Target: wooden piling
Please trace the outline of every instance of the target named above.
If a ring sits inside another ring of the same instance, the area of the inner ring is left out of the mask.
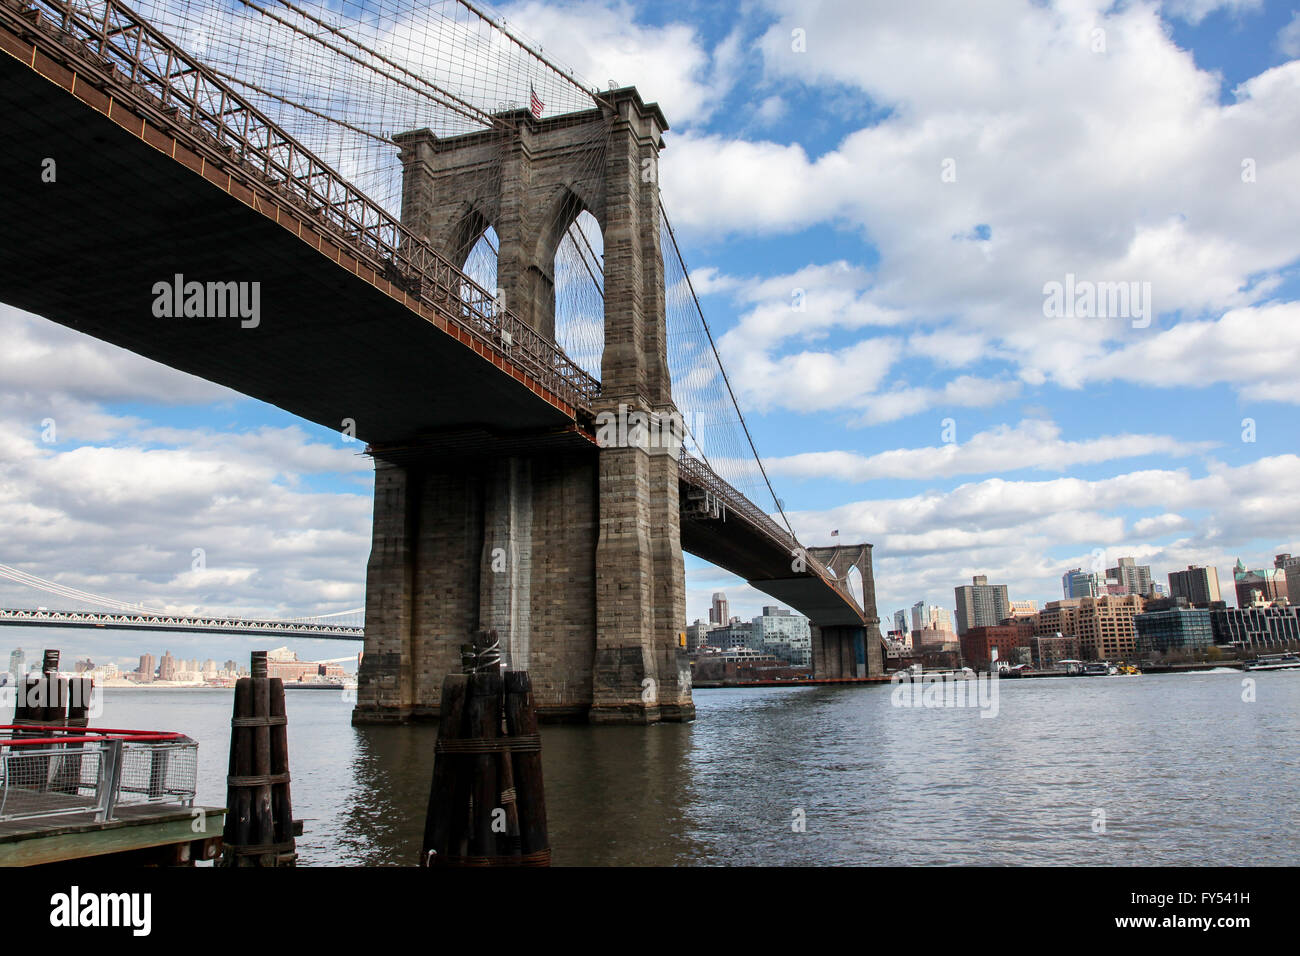
[[[458,829],[453,824],[456,808],[467,806],[457,795],[458,784],[468,784],[468,775],[458,772],[460,767],[453,767],[457,755],[436,753],[420,864],[424,866],[440,865],[452,855],[464,855],[464,848],[451,846],[451,834]],[[464,707],[469,677],[465,674],[448,674],[444,679],[441,696],[441,712],[438,737],[439,745],[445,745],[447,741],[460,739],[463,735]]]
[[[282,680],[268,678],[267,652],[259,651],[252,654],[251,677],[241,678],[236,684],[231,734],[226,818],[222,864],[226,866],[265,867],[292,865],[296,862],[294,825],[290,797],[286,715]]]
[[[272,719],[270,726],[271,771],[274,776],[281,779],[271,785],[271,808],[274,827],[273,840],[276,844],[287,844],[294,848],[293,859],[284,862],[296,862],[295,836],[297,831],[292,815],[287,730],[287,717],[283,681],[279,678],[271,678],[270,683],[270,715]]]
[[[426,866],[548,865],[550,859],[540,761],[540,740],[527,672],[501,672],[495,632],[480,632],[474,645],[463,647],[465,673],[444,678],[440,723],[420,864]]]
[[[470,737],[476,739],[483,749],[473,754],[469,768],[472,799],[472,824],[469,843],[469,857],[487,859],[497,856],[495,821],[500,810],[498,777],[499,761],[496,754],[485,748],[500,737],[501,715],[501,677],[498,669],[494,672],[481,672],[470,675],[466,707],[466,726]]]
[[[521,859],[536,865],[548,865],[550,857],[538,723],[529,674],[525,671],[507,671],[505,675],[505,720],[507,735],[516,740],[539,740],[535,748],[517,746],[510,755],[516,796]]]

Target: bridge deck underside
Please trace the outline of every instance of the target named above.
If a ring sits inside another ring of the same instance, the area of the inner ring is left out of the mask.
[[[6,148],[0,152],[0,189],[5,219],[0,235],[0,300],[338,430],[351,418],[360,440],[376,442],[403,440],[424,431],[471,425],[492,429],[554,428],[572,424],[573,417],[365,279],[344,269],[282,226],[122,128],[13,57],[0,52],[0,113],[5,119]],[[243,329],[239,318],[160,318],[153,316],[154,283],[171,281],[175,273],[198,282],[260,282],[260,326]],[[42,183],[43,161],[55,160],[56,182]]]

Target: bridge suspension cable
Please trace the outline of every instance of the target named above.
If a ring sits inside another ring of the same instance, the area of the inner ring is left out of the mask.
[[[394,154],[393,132],[428,127],[438,138],[509,127],[512,111],[524,109],[534,89],[549,115],[589,110],[603,95],[479,3],[468,0],[332,0],[328,4],[281,0],[136,0],[136,8],[219,76],[239,85],[262,111],[394,217],[400,219],[402,170]],[[751,501],[769,498],[788,531],[791,525],[769,479],[721,359],[674,231],[660,203],[670,373],[674,398],[687,427],[688,449],[715,473]],[[604,346],[602,236],[592,217],[577,207],[561,207],[555,216],[569,219],[555,257],[556,344],[579,369],[598,380]],[[455,263],[484,290],[495,290],[498,249],[490,223],[485,222]],[[479,195],[465,196],[467,214],[499,188],[508,141],[502,135],[499,161],[484,172]],[[577,173],[590,172],[604,161],[604,131],[596,124]]]
[[[0,577],[30,587],[65,598],[117,611],[157,613],[158,609],[145,607],[145,605],[123,602],[97,595],[51,581],[6,565],[0,565]]]

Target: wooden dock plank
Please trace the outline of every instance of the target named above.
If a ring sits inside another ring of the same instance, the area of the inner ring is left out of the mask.
[[[92,814],[71,814],[39,820],[17,820],[0,823],[0,866],[26,866],[44,864],[171,845],[184,844],[221,835],[226,808],[144,805],[118,808],[117,819],[103,823],[95,822]],[[202,814],[203,829],[197,833],[194,829],[197,811]]]

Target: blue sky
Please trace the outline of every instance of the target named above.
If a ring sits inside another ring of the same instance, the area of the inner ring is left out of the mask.
[[[1065,569],[1130,554],[1163,576],[1190,563],[1267,565],[1277,552],[1300,552],[1297,464],[1300,322],[1300,5],[1243,0],[1108,4],[1097,0],[894,3],[842,2],[615,4],[588,2],[498,6],[512,25],[595,84],[633,84],[663,107],[671,126],[661,167],[664,196],[755,439],[803,543],[872,542],[881,618],[920,599],[952,608],[954,588],[979,572],[1009,586],[1013,599],[1056,599]],[[336,611],[362,604],[372,482],[368,462],[335,433],[1,306],[0,514],[10,538],[1,562],[114,597],[186,608],[284,614]],[[1149,284],[1151,315],[1046,316],[1044,286],[1066,280]],[[743,617],[772,602],[733,577],[688,557],[688,618],[704,617],[710,592],[723,589]],[[0,588],[3,603],[31,603],[18,589]],[[43,441],[46,418],[56,422],[56,440]]]

